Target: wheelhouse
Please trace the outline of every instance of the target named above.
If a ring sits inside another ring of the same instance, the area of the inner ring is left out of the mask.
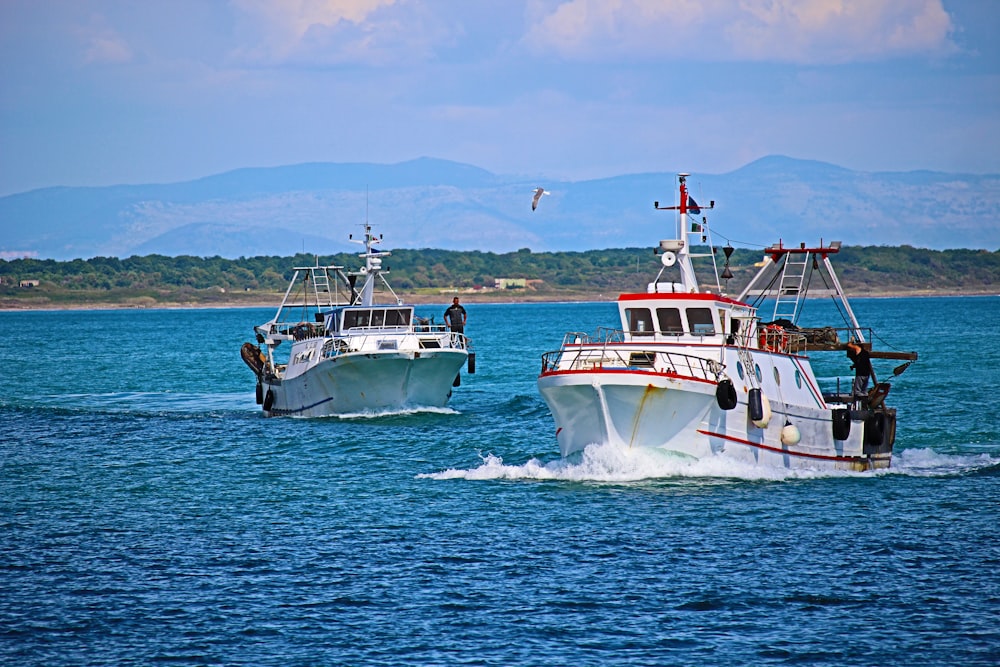
[[[353,333],[362,333],[377,329],[383,332],[390,331],[405,332],[409,330],[413,321],[413,308],[408,306],[390,306],[356,307],[347,307],[337,308],[326,315],[326,327],[329,334],[342,335]]]
[[[633,340],[642,339],[653,341],[673,342],[694,340],[717,343],[732,340],[734,336],[753,324],[754,308],[727,298],[709,294],[623,294],[619,299],[619,309],[623,332]]]

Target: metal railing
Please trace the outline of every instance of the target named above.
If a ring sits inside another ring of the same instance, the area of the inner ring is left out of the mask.
[[[579,332],[566,333],[561,350],[547,352],[542,355],[542,373],[554,371],[623,370],[661,374],[673,374],[717,382],[723,373],[725,365],[715,360],[689,354],[648,347],[636,342],[623,342],[621,330],[599,330],[594,338]]]
[[[440,349],[453,350],[470,350],[469,341],[464,334],[449,332],[443,336],[445,329],[430,332],[415,330],[411,327],[400,327],[398,331],[361,332],[352,330],[344,334],[330,337],[323,344],[321,356],[327,359],[351,352],[355,352],[367,349],[371,343],[371,349],[385,351],[401,349],[397,343],[395,347],[384,345],[385,341],[390,340],[400,341],[406,337],[415,336],[419,341],[420,334],[433,333],[436,341],[440,342]]]

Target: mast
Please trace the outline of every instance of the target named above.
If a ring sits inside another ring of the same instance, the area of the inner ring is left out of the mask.
[[[681,275],[681,284],[684,292],[692,293],[699,292],[700,288],[696,277],[691,259],[690,244],[688,240],[689,228],[689,212],[700,213],[702,208],[709,209],[714,208],[714,200],[706,207],[699,207],[695,201],[689,195],[686,183],[689,173],[679,173],[679,204],[675,206],[667,206],[661,207],[658,202],[654,202],[654,209],[659,210],[675,210],[679,211],[678,222],[678,235],[676,239],[661,240],[660,247],[664,254],[663,262],[664,266],[670,266],[675,258]]]
[[[377,282],[380,281],[396,300],[397,305],[402,304],[401,300],[392,289],[384,275],[389,269],[382,269],[382,258],[392,256],[390,251],[375,250],[374,246],[382,242],[382,235],[376,236],[371,232],[371,225],[367,222],[363,224],[364,230],[364,240],[357,240],[349,236],[349,241],[365,245],[365,252],[358,256],[365,259],[365,266],[358,271],[349,274],[349,279],[364,275],[364,283],[353,300],[352,305],[367,306],[374,306],[374,296]],[[353,292],[353,281],[351,287]]]
[[[367,222],[363,224],[364,230],[364,240],[358,240],[349,237],[350,241],[361,244],[365,246],[365,252],[358,255],[365,260],[365,266],[359,271],[352,274],[364,276],[364,283],[360,289],[353,305],[369,306],[373,305],[375,285],[382,272],[382,257],[390,256],[392,252],[375,250],[374,245],[381,242],[381,238],[375,236],[371,231],[371,225]]]

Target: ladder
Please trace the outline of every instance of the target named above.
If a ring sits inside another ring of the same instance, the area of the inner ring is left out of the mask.
[[[774,312],[773,320],[784,319],[795,323],[802,294],[805,279],[811,256],[809,252],[799,254],[789,254],[785,256],[785,260],[778,286]]]
[[[333,307],[333,301],[328,273],[326,267],[316,267],[311,269],[313,289],[317,307],[324,305],[329,307]],[[321,297],[325,297],[322,301]]]

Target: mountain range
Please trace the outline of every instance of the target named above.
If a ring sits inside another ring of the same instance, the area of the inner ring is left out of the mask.
[[[427,157],[395,164],[349,163],[314,163],[265,168],[245,168],[186,182],[98,187],[51,187],[0,197],[0,258],[31,257],[61,259],[155,254],[234,257],[310,252],[325,255],[359,248],[346,240],[367,220],[385,239],[386,247],[429,248],[506,252],[527,247],[538,252],[650,246],[675,235],[674,214],[654,210],[653,203],[676,204],[676,172],[644,173],[581,181],[550,181],[495,174],[471,165]],[[723,175],[695,174],[688,178],[690,193],[701,205],[717,202],[708,215],[715,242],[744,246],[839,240],[848,245],[907,245],[930,248],[1000,249],[1000,176],[928,172],[859,172],[821,162],[770,155]],[[531,210],[532,190],[540,186],[550,192]]]

